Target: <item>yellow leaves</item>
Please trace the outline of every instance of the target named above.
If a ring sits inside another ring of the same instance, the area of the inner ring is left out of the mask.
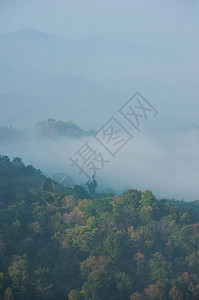
[[[128,234],[131,239],[133,239],[135,237],[134,226],[132,226],[127,229],[128,230]]]
[[[33,235],[42,234],[43,232],[43,231],[39,223],[40,222],[35,221],[37,222],[29,223],[27,227],[27,228],[30,234]]]
[[[86,223],[89,228],[93,228],[97,227],[97,222],[95,217],[90,217],[87,219],[87,223]]]
[[[80,226],[78,225],[72,228],[66,230],[66,232],[64,240],[66,240],[66,243],[70,244],[75,247],[77,247],[81,250],[79,251],[90,251],[94,245],[96,241],[98,232],[99,232],[99,229],[94,227],[94,220],[92,217],[88,219],[88,224],[86,225]]]
[[[142,209],[143,210],[148,211],[152,211],[154,209],[152,207],[148,205],[144,205]]]
[[[79,201],[78,205],[80,208],[83,204],[83,201]]]
[[[12,223],[13,226],[19,228],[21,225],[20,221],[18,220],[14,221]]]

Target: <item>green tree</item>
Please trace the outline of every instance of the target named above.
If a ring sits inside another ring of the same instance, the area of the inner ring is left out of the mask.
[[[76,290],[72,290],[69,294],[68,296],[68,300],[83,300],[83,298],[81,294],[81,293]]]
[[[8,272],[10,277],[17,288],[22,289],[20,290],[25,292],[28,281],[28,276],[27,261],[24,259],[20,257],[16,257],[13,263],[8,268]]]
[[[5,300],[14,300],[14,297],[11,289],[9,288],[8,287],[5,291],[3,300],[4,299]]]
[[[133,189],[131,189],[127,191],[124,195],[121,200],[123,200],[120,202],[124,205],[129,208],[129,207],[138,208],[140,203],[142,193],[140,191]]]

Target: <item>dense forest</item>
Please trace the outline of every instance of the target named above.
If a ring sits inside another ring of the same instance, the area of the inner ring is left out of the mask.
[[[95,194],[96,181],[87,184],[88,189],[76,185],[67,196],[62,198],[61,203],[57,208],[47,204],[42,194],[42,185],[46,179],[42,172],[29,165],[25,166],[19,157],[12,160],[5,156],[0,156],[0,287],[0,299],[7,300],[55,299],[84,300],[137,300],[152,299],[156,300],[169,299],[174,300],[199,299],[199,202],[186,203],[182,201],[157,200],[150,190],[141,192],[135,189],[129,189],[123,196]]]

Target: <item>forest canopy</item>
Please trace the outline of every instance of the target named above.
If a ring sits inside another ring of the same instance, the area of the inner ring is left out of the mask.
[[[76,186],[76,192],[65,199],[67,205],[63,207],[52,207],[45,202],[42,196],[41,187],[45,177],[40,170],[36,170],[32,165],[25,166],[20,158],[14,158],[12,162],[7,156],[0,156],[0,282],[0,299],[7,300],[32,299],[107,300],[128,299],[133,300],[152,299],[162,300],[199,299],[199,202],[186,203],[182,201],[170,201],[156,198],[150,190],[142,192],[132,188],[121,196],[114,195],[96,194],[95,189]]]

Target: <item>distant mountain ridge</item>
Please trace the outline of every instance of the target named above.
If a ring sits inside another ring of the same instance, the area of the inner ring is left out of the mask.
[[[27,28],[14,32],[0,33],[0,38],[5,40],[9,39],[16,40],[21,40],[21,41],[29,39],[29,40],[32,39],[54,39],[58,38],[58,37],[51,34],[36,30],[34,29]]]
[[[38,123],[32,128],[31,129],[19,130],[14,129],[12,126],[8,127],[4,126],[5,127],[0,127],[0,140],[1,142],[6,141],[10,141],[27,138],[34,137],[40,139],[49,139],[72,138],[79,138],[92,135],[96,132],[93,130],[86,131],[81,128],[73,123],[72,121],[64,122],[60,120],[58,121],[50,117],[47,121],[43,121]]]
[[[58,36],[32,29],[24,29],[19,31],[10,33],[0,33],[0,95],[1,111],[5,112],[1,116],[1,124],[7,124],[7,119],[14,120],[14,126],[25,127],[30,128],[35,120],[35,113],[40,120],[47,120],[48,116],[53,116],[58,119],[65,120],[75,119],[77,109],[82,112],[79,117],[88,129],[92,126],[98,127],[96,114],[103,119],[105,106],[108,116],[112,111],[112,103],[121,99],[118,93],[101,83],[94,75],[101,77],[101,72],[95,64],[96,58],[101,61],[108,60],[107,55],[107,51],[111,54],[115,46],[103,39],[95,36],[87,38],[83,38],[71,39]],[[21,106],[23,106],[25,113],[22,113]]]

